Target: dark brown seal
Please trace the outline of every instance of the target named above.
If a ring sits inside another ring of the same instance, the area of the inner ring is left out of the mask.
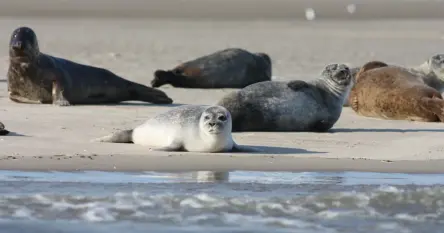
[[[371,61],[364,65],[358,73],[356,78],[356,82],[349,95],[349,100],[351,107],[357,114],[368,117],[397,120],[404,120],[432,122],[444,121],[444,101],[440,93],[435,89],[425,84],[423,80],[405,69],[394,66],[390,66],[383,62],[377,61]]]
[[[5,127],[3,123],[1,121],[0,123],[0,137],[1,135],[5,135],[9,134],[9,131],[5,129]]]
[[[156,70],[154,73],[155,78],[151,81],[152,87],[159,87],[166,84],[169,84],[175,87],[190,88],[242,88],[254,83],[271,80],[272,72],[272,63],[270,57],[264,53],[252,53],[243,49],[235,48],[228,48],[184,63],[170,70]]]
[[[9,97],[12,101],[20,103],[51,104],[50,103],[61,106],[65,106],[79,104],[93,104],[116,103],[124,101],[136,100],[158,104],[169,104],[173,101],[162,91],[127,80],[120,77],[108,70],[101,68],[80,64],[64,59],[48,55],[40,52],[37,37],[33,30],[27,27],[20,27],[13,31],[10,41],[9,47],[10,63],[8,73],[7,72]]]

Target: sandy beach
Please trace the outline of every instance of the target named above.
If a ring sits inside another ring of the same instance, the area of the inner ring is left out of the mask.
[[[319,1],[313,1],[328,20],[305,21],[302,9],[309,1],[294,2],[293,8],[300,11],[289,11],[289,1],[283,1],[269,6],[263,1],[257,1],[258,10],[242,16],[240,9],[228,4],[213,17],[203,14],[194,14],[190,9],[208,9],[208,13],[216,10],[208,4],[222,4],[218,1],[184,1],[188,7],[173,7],[176,0],[165,3],[146,1],[142,8],[141,1],[130,1],[121,8],[117,0],[110,1],[118,5],[107,4],[105,9],[100,8],[101,1],[58,1],[46,0],[35,3],[18,0],[2,4],[0,11],[0,52],[2,59],[0,70],[4,75],[0,76],[0,120],[12,132],[11,136],[0,137],[0,169],[37,170],[175,171],[196,170],[330,171],[352,170],[357,171],[435,173],[444,171],[444,125],[440,123],[426,123],[372,119],[358,116],[350,108],[344,108],[341,117],[330,133],[235,133],[234,138],[240,144],[260,147],[265,152],[260,154],[229,153],[211,154],[153,152],[142,146],[124,144],[90,143],[91,139],[106,135],[116,130],[134,127],[156,114],[182,104],[212,104],[233,89],[207,90],[176,89],[169,86],[160,88],[174,99],[174,105],[161,106],[136,102],[129,102],[116,105],[59,107],[48,105],[15,104],[8,99],[6,76],[8,65],[8,41],[11,33],[17,26],[28,25],[36,31],[42,52],[79,62],[107,68],[127,79],[148,85],[156,68],[170,68],[181,62],[227,47],[239,47],[268,53],[273,59],[273,74],[285,80],[296,79],[309,80],[315,78],[326,64],[342,62],[355,66],[372,59],[409,66],[418,65],[432,55],[443,52],[444,32],[441,28],[444,20],[439,19],[444,2],[427,1],[418,8],[418,2],[396,3],[405,6],[401,20],[379,18],[378,14],[390,15],[390,7],[378,11],[379,0],[361,10],[358,6],[355,19],[345,11],[346,1],[337,1],[342,7],[338,11]],[[250,4],[253,0],[244,0],[241,4]]]

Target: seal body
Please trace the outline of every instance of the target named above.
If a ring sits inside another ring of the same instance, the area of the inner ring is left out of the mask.
[[[1,121],[0,124],[0,135],[5,135],[9,134],[9,131],[5,129],[5,127],[3,123]]]
[[[243,49],[235,48],[228,48],[184,63],[170,70],[156,70],[154,73],[154,78],[151,83],[153,87],[159,87],[166,84],[169,84],[175,87],[190,88],[242,88],[251,84],[263,81],[267,81],[271,80],[272,74],[272,63],[270,57],[264,53],[252,53]]]
[[[253,84],[238,91],[235,91],[222,98],[217,104],[224,107],[230,111],[233,119],[233,132],[246,131],[302,131],[323,132],[328,130],[334,125],[341,115],[344,96],[350,83],[351,76],[349,68],[345,65],[341,64],[330,64],[324,69],[320,78],[308,82],[297,80],[287,82],[269,81]]]
[[[231,132],[232,124],[230,113],[224,108],[220,106],[187,105],[174,108],[149,119],[143,124],[131,130],[126,130],[118,132],[92,141],[99,142],[130,143],[151,147],[155,150],[168,151],[213,152],[244,151],[253,152],[258,150],[244,146],[237,145],[233,140]]]
[[[357,114],[368,117],[397,120],[405,120],[429,122],[444,121],[444,101],[440,93],[435,89],[425,84],[424,80],[406,69],[394,66],[390,66],[382,62],[376,61],[372,61],[364,65],[370,67],[367,69],[361,69],[356,78],[356,83],[350,93],[349,100],[351,107]],[[377,66],[367,64],[375,64],[375,62],[381,65]]]
[[[394,65],[389,65],[392,67],[396,67],[399,69],[409,72],[416,77],[421,80],[427,85],[435,89],[441,93],[444,93],[444,54],[435,54],[428,59],[419,66],[411,67],[405,67]],[[352,69],[352,73],[353,81],[350,89],[352,89],[354,85],[355,78],[357,73],[359,73],[355,71],[360,71],[362,67],[356,67]],[[377,65],[377,63],[381,61],[372,61],[365,64],[367,66],[367,70],[371,68],[370,66]],[[349,107],[350,105],[348,96],[344,102],[344,106]],[[353,75],[353,69],[354,71],[355,75]]]
[[[62,106],[81,104],[92,104],[115,103],[125,101],[136,100],[160,104],[169,104],[173,101],[162,91],[133,82],[120,77],[108,70],[101,68],[80,64],[61,58],[48,55],[40,52],[36,35],[33,30],[27,27],[20,27],[13,32],[11,38],[9,51],[10,59],[10,63],[7,75],[8,83],[9,98],[13,101],[21,103],[50,104],[50,103]]]

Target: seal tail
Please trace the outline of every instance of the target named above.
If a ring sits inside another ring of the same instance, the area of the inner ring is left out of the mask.
[[[152,87],[156,88],[169,83],[171,81],[169,80],[173,80],[176,78],[176,74],[173,71],[157,70],[154,73],[154,78],[151,82]]]
[[[132,138],[133,130],[125,130],[117,132],[100,138],[94,139],[93,138],[92,142],[101,142],[120,143],[133,143]]]
[[[441,122],[444,122],[444,100],[438,97],[433,97],[431,98],[423,98],[422,101],[424,107],[429,111],[433,113],[438,117]]]

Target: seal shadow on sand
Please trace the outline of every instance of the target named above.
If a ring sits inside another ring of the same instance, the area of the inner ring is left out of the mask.
[[[323,152],[311,151],[299,148],[280,147],[268,146],[264,146],[248,145],[248,147],[261,150],[262,151],[256,152],[250,152],[253,154],[309,154],[307,153],[313,154],[322,153],[326,153],[328,152]],[[236,153],[245,153],[243,152],[233,152]]]
[[[181,106],[186,104],[175,103],[169,104],[156,104],[140,102],[119,102],[121,103],[103,104],[92,104],[95,105],[112,106],[145,106],[162,107],[176,107]]]
[[[444,132],[444,128],[442,129],[394,129],[390,128],[384,129],[374,129],[358,128],[352,129],[354,128],[334,128],[336,129],[331,129],[327,132],[330,133],[344,133],[363,132],[372,132],[376,133],[383,132],[381,133],[387,132],[385,133],[392,132],[398,133],[417,132]]]
[[[7,82],[7,80],[5,79],[0,79],[0,83],[3,82]]]
[[[8,131],[10,132],[6,135],[2,135],[1,137],[6,137],[15,136],[28,137],[32,137],[30,136],[14,132]]]

